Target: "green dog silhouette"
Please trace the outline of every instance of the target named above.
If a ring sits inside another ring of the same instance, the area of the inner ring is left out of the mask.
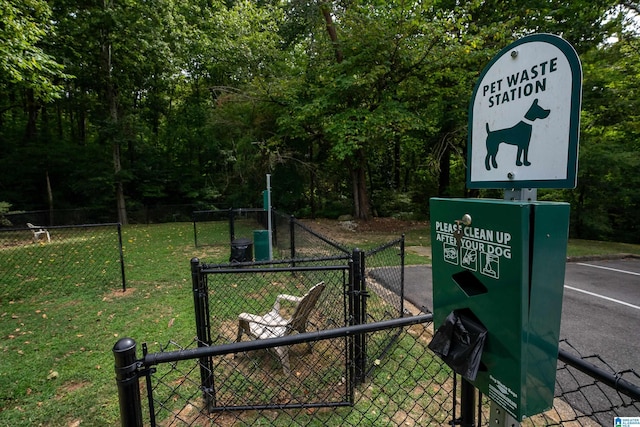
[[[498,168],[496,157],[500,144],[504,143],[517,146],[517,155],[515,164],[518,166],[528,166],[532,164],[528,161],[528,153],[532,132],[532,123],[537,119],[544,119],[550,114],[550,110],[544,109],[538,105],[538,99],[535,99],[522,120],[512,127],[491,131],[487,122],[486,127],[487,134],[486,143],[487,153],[485,159],[485,166],[487,170],[491,170],[491,166]]]

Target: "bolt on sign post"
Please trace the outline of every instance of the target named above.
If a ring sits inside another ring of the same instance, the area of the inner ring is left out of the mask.
[[[569,223],[569,203],[536,201],[536,188],[574,188],[576,184],[582,73],[579,59],[572,46],[559,37],[547,34],[535,34],[516,41],[498,53],[481,73],[470,101],[467,170],[467,187],[505,189],[505,200],[431,198],[430,203],[431,223],[434,324],[444,327],[453,315],[484,334],[481,356],[475,358],[476,366],[458,373],[489,398],[505,417],[500,424],[515,425],[522,419],[545,411],[553,406],[553,402]],[[439,350],[464,353],[464,346],[453,338]],[[520,191],[520,197],[506,197],[508,191]],[[533,196],[522,197],[526,190]]]

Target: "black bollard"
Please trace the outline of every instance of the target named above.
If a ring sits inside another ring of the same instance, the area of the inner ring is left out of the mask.
[[[136,342],[130,338],[122,338],[114,345],[113,350],[115,361],[116,382],[118,387],[119,402],[121,422],[121,426],[126,427],[143,427],[141,400],[137,370],[138,366],[136,358]]]

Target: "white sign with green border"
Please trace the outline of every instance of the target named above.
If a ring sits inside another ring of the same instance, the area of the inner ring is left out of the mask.
[[[582,71],[580,61],[573,47],[560,37],[548,34],[535,34],[521,39],[504,48],[484,69],[474,89],[469,109],[469,125],[467,171],[467,188],[575,188],[577,181],[578,148],[582,81]]]

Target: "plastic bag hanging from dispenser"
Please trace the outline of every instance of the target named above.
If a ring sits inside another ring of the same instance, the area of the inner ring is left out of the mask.
[[[453,370],[468,380],[474,381],[479,370],[482,353],[487,334],[487,330],[472,314],[468,314],[463,311],[455,310],[449,314],[443,323],[437,330],[428,346],[436,354]]]

